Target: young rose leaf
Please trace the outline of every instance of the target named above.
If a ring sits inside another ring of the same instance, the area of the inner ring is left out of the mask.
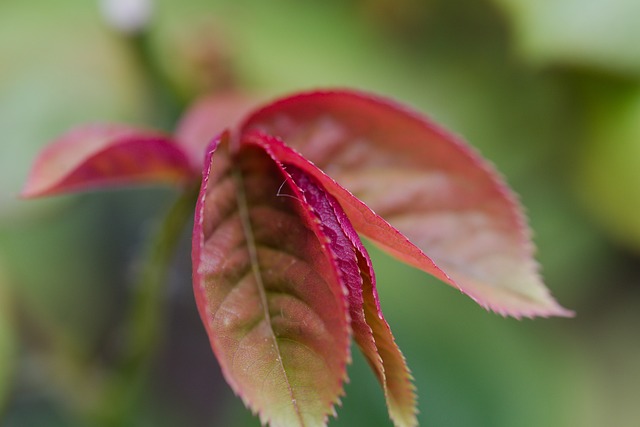
[[[227,92],[219,94],[207,96],[195,102],[186,112],[181,119],[176,130],[176,137],[178,144],[184,148],[194,166],[200,168],[207,148],[214,137],[220,134],[226,129],[236,127],[243,118],[255,104],[255,100],[249,96],[234,92]]]
[[[389,326],[382,313],[375,282],[375,276],[369,256],[352,225],[336,199],[329,194],[311,177],[295,166],[289,164],[283,166],[304,193],[306,200],[313,208],[323,227],[328,229],[327,234],[332,233],[332,247],[338,258],[341,270],[348,277],[349,301],[352,328],[355,340],[372,368],[383,388],[390,416],[396,426],[401,427],[417,426],[417,401],[411,375],[403,355],[396,344]]]
[[[398,258],[432,274],[460,289],[483,306],[504,315],[521,316],[572,315],[552,298],[538,275],[528,228],[520,207],[507,187],[490,166],[463,142],[421,116],[382,99],[347,91],[308,93],[280,100],[254,113],[243,125],[243,130],[257,129],[281,138],[320,168],[366,204],[359,203],[346,191],[334,194],[345,209],[356,229]],[[332,194],[337,186],[328,186],[326,178],[322,183]],[[376,216],[373,212],[385,218],[393,227]]]
[[[201,190],[196,209],[193,239],[193,266],[194,288],[199,311],[225,378],[232,388],[261,419],[272,426],[324,426],[343,392],[342,384],[346,377],[346,366],[350,359],[349,347],[350,333],[346,289],[336,261],[327,246],[327,239],[301,194],[264,151],[256,147],[245,147],[230,155],[227,136],[223,136],[221,144],[214,143],[206,160]]]
[[[256,133],[249,134],[242,140],[243,144],[261,146],[277,161],[283,172],[289,174],[304,196],[304,200],[313,208],[313,213],[318,219],[325,234],[330,237],[330,248],[334,253],[348,289],[351,324],[355,339],[384,389],[390,415],[396,426],[417,426],[415,390],[411,382],[411,375],[402,354],[396,344],[390,329],[382,314],[375,284],[375,276],[368,253],[338,201],[325,190],[317,180],[292,163],[281,163],[278,159],[287,157],[282,155],[283,150],[293,151],[276,138]]]
[[[303,170],[309,175],[314,177],[332,195],[338,199],[353,224],[359,224],[358,229],[366,234],[377,234],[386,237],[392,245],[385,248],[392,254],[410,264],[415,265],[446,282],[453,284],[450,278],[441,270],[418,248],[409,241],[406,237],[373,211],[365,204],[299,153],[288,146],[278,138],[270,137],[259,131],[252,131],[245,134],[245,140],[252,141],[260,141],[260,145],[266,146],[271,154],[281,162],[295,166]]]
[[[43,149],[36,160],[22,192],[23,197],[33,197],[98,188],[108,186],[134,183],[165,182],[170,183],[183,182],[193,178],[195,174],[181,148],[175,145],[171,138],[155,131],[137,129],[122,125],[88,125],[70,131]]]

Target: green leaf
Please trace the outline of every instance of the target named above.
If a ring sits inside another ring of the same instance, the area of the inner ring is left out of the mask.
[[[587,66],[627,74],[640,75],[640,52],[634,42],[640,40],[640,26],[637,21],[640,14],[640,3],[636,0],[562,0],[546,1],[524,0],[494,0],[502,8],[511,21],[519,48],[527,57],[535,62],[552,63]]]
[[[258,414],[263,422],[274,426],[323,426],[339,401],[350,355],[349,350],[350,332],[346,289],[335,260],[327,248],[327,239],[294,185],[278,169],[274,161],[257,147],[245,147],[231,156],[225,137],[213,156],[215,142],[207,158],[200,195],[196,209],[193,240],[193,266],[194,290],[199,311],[226,380],[248,407]]]
[[[586,105],[590,108],[587,122],[588,130],[583,150],[577,160],[577,184],[580,194],[588,207],[612,236],[635,250],[640,252],[640,218],[638,214],[640,207],[640,170],[639,166],[640,152],[640,85],[634,83],[617,86],[611,85],[602,86],[594,81],[594,87],[589,90]]]

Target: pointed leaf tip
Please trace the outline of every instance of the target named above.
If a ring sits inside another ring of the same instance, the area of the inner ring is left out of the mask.
[[[43,149],[35,161],[21,195],[27,198],[100,188],[107,186],[161,182],[166,183],[180,183],[192,179],[197,175],[191,167],[184,152],[174,144],[171,138],[155,131],[134,128],[122,125],[100,125],[96,124],[76,128],[62,136]]]
[[[492,167],[465,143],[422,116],[385,99],[350,91],[325,91],[304,93],[277,101],[256,112],[244,122],[243,131],[258,130],[280,138],[333,178],[322,177],[323,184],[341,203],[356,229],[397,258],[432,274],[464,292],[482,306],[501,314],[513,316],[569,316],[573,313],[561,307],[551,296],[539,277],[526,220],[514,196]]]
[[[274,427],[305,426],[324,426],[343,392],[342,387],[350,357],[349,349],[350,335],[348,308],[344,286],[334,258],[327,253],[325,238],[297,190],[261,149],[246,147],[231,155],[227,142],[223,139],[205,168],[194,224],[193,249],[193,266],[194,288],[199,311],[226,380],[249,408],[260,416],[261,421]]]

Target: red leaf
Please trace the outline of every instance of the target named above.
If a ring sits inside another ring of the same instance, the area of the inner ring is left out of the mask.
[[[234,128],[256,103],[254,99],[246,95],[233,92],[217,94],[204,97],[193,104],[182,117],[176,131],[176,138],[181,146],[185,149],[194,167],[201,168],[207,148],[214,138],[227,129]]]
[[[243,125],[243,130],[257,129],[281,138],[350,191],[352,195],[299,159],[297,165],[313,175],[339,200],[357,230],[400,259],[432,274],[463,291],[483,306],[504,315],[523,316],[572,315],[569,311],[558,305],[540,280],[525,219],[514,196],[490,166],[463,142],[419,115],[382,99],[352,92],[336,91],[307,93],[277,101],[253,114]],[[391,227],[373,212],[383,217],[396,228]]]
[[[351,324],[355,339],[377,377],[383,388],[391,418],[396,426],[408,427],[417,426],[415,389],[411,382],[412,377],[401,352],[396,344],[389,326],[383,317],[375,284],[375,276],[370,259],[366,250],[341,207],[335,198],[328,194],[316,181],[294,165],[284,165],[284,168],[302,190],[305,198],[313,208],[324,229],[328,230],[325,234],[332,235],[331,244],[343,274],[347,279]]]
[[[349,358],[350,329],[346,291],[342,277],[322,230],[295,185],[279,171],[273,160],[257,147],[245,147],[231,157],[226,136],[213,157],[217,142],[211,148],[206,161],[201,191],[196,209],[193,240],[193,262],[194,290],[200,314],[227,382],[253,411],[259,413],[262,422],[277,426],[324,426],[340,396]]]
[[[356,341],[369,362],[384,390],[391,418],[397,426],[417,426],[416,411],[416,397],[409,370],[402,354],[396,344],[390,329],[382,314],[375,284],[375,275],[367,252],[338,201],[324,190],[315,179],[293,164],[281,164],[282,171],[290,175],[297,186],[301,189],[304,199],[312,208],[325,234],[330,237],[330,248],[334,253],[349,291],[349,304],[352,327]],[[277,147],[287,148],[282,142],[272,137],[259,134],[252,134],[243,139],[244,144],[260,146],[270,153],[274,159],[278,159],[278,151],[271,150]]]
[[[194,178],[194,173],[181,149],[174,144],[171,138],[158,132],[132,128],[121,125],[89,125],[72,130],[43,149],[34,164],[22,193],[23,197],[33,197],[98,188],[107,186],[156,182],[182,182]]]

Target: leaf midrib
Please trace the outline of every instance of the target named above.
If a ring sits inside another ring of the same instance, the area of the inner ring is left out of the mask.
[[[260,269],[258,259],[257,247],[252,228],[249,212],[248,202],[244,185],[242,174],[237,168],[233,168],[231,173],[237,190],[237,198],[238,210],[243,230],[245,236],[252,270],[256,280],[259,294],[263,309],[263,315],[268,326],[273,344],[275,350],[277,354],[277,360],[286,383],[289,394],[294,411],[302,427],[305,425],[303,418],[286,371],[283,363],[283,359],[278,340],[274,332],[269,311],[267,295],[262,275]]]

